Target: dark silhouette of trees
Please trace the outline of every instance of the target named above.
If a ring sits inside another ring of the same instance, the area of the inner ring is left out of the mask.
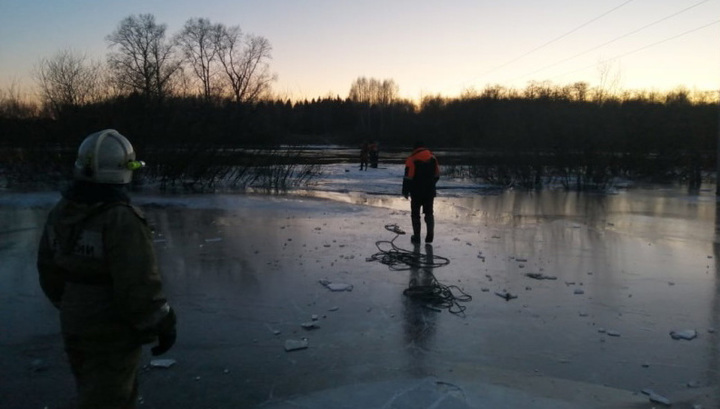
[[[179,46],[185,62],[191,69],[195,76],[200,82],[201,94],[205,100],[210,100],[213,96],[218,94],[221,89],[217,80],[218,73],[217,66],[220,50],[220,40],[224,27],[219,24],[213,24],[206,18],[195,18],[187,21],[175,40]]]
[[[39,111],[39,107],[35,104],[29,101],[24,97],[19,85],[15,82],[13,82],[4,90],[0,90],[0,118],[13,119],[30,119],[38,116]]]
[[[101,63],[91,61],[84,55],[68,50],[61,50],[51,58],[41,59],[34,73],[35,80],[38,86],[43,104],[53,116],[57,117],[67,110],[76,108],[94,101],[99,101],[102,97],[101,91],[103,72]]]
[[[175,47],[166,37],[166,25],[156,23],[154,15],[149,14],[140,14],[127,17],[121,21],[117,29],[105,38],[113,51],[108,54],[107,61],[114,80],[119,89],[129,93],[135,92],[149,98],[161,100],[170,94],[170,84],[180,68],[180,61],[175,52]]]
[[[665,93],[654,91],[617,91],[608,71],[600,88],[581,82],[561,86],[545,81],[532,81],[522,90],[492,84],[477,92],[469,89],[458,98],[427,96],[418,103],[398,98],[399,88],[394,80],[359,77],[351,84],[348,95],[298,101],[272,99],[270,92],[275,76],[270,72],[271,47],[267,38],[244,34],[238,26],[229,27],[201,18],[189,19],[171,42],[152,14],[125,17],[108,37],[107,70],[77,54],[66,50],[40,62],[36,78],[46,107],[44,111],[24,101],[15,89],[0,94],[0,175],[12,175],[11,180],[27,181],[35,177],[58,177],[69,170],[66,164],[89,129],[116,128],[129,135],[151,165],[146,172],[169,186],[188,182],[193,186],[212,187],[216,180],[231,177],[239,183],[256,178],[233,166],[262,166],[265,178],[279,182],[290,168],[273,166],[273,159],[286,164],[294,160],[321,163],[345,158],[299,157],[276,147],[328,144],[356,147],[362,139],[379,141],[389,161],[398,160],[418,138],[445,155],[442,162],[462,174],[480,178],[491,183],[532,188],[555,182],[576,189],[603,188],[619,177],[667,181],[681,180],[697,188],[708,171],[715,170],[717,139],[717,98],[714,94],[678,89]],[[109,88],[101,81],[108,75],[114,87]]]
[[[351,84],[348,98],[354,102],[372,105],[388,106],[397,100],[399,89],[398,85],[391,79],[380,80],[373,78],[360,77]]]
[[[227,27],[222,26],[219,38],[219,60],[223,68],[235,101],[239,103],[252,103],[257,101],[269,92],[271,83],[276,79],[275,75],[270,73],[269,64],[272,48],[268,40],[262,36],[250,35],[244,35],[239,26]]]

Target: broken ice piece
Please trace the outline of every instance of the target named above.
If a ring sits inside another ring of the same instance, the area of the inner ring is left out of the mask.
[[[672,331],[671,330],[670,335],[673,339],[678,340],[691,340],[697,337],[697,331],[689,329],[685,329],[687,330]]]
[[[643,389],[641,392],[649,397],[649,400],[654,403],[659,403],[667,406],[671,406],[671,403],[669,399],[665,397],[654,392],[653,390],[649,389]]]
[[[335,283],[328,281],[330,280],[323,279],[318,281],[327,288],[332,291],[352,291],[353,287],[354,286],[350,284],[340,283]]]
[[[338,311],[339,309],[339,307],[338,306],[334,306],[329,309],[327,310],[332,312],[334,311]]]
[[[155,359],[150,361],[150,366],[153,368],[169,368],[173,366],[176,362],[174,359]]]
[[[207,243],[213,242],[217,242],[222,241],[222,238],[218,237],[214,237],[216,238],[207,238],[203,240]]]
[[[284,347],[287,352],[298,350],[300,350],[308,348],[308,342],[307,338],[304,338],[299,340],[295,339],[289,339],[285,341],[285,345]]]
[[[616,331],[609,330],[605,333],[609,336],[618,337],[620,337],[620,333]]]
[[[302,328],[309,330],[315,329],[319,328],[319,327],[316,322],[306,322],[301,324]]]
[[[580,289],[575,289],[574,292],[575,295],[580,295],[584,294],[584,290]]]
[[[702,386],[702,384],[698,381],[694,380],[692,381],[688,381],[685,385],[689,388],[698,388]]]

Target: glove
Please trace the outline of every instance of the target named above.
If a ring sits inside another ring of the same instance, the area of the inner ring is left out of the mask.
[[[177,335],[176,328],[176,316],[172,307],[169,312],[158,325],[158,344],[150,349],[153,356],[162,355],[172,348],[176,340]]]
[[[176,330],[173,328],[172,330],[158,335],[158,345],[151,348],[151,352],[153,356],[158,356],[163,354],[172,348],[176,340]]]

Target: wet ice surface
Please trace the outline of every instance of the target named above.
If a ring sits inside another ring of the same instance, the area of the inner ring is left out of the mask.
[[[408,202],[398,196],[400,168],[392,167],[363,172],[338,166],[306,194],[330,199],[223,194],[200,196],[134,195],[156,230],[155,242],[168,296],[179,314],[178,343],[164,358],[177,362],[169,368],[152,368],[150,354],[145,354],[141,383],[144,408],[325,407],[531,407],[652,407],[647,390],[679,406],[717,407],[719,324],[716,201],[709,191],[692,194],[676,189],[630,189],[606,195],[554,191],[487,194],[488,190],[459,181],[444,181],[437,202],[437,231],[432,253],[451,259],[449,265],[431,271],[443,285],[456,285],[471,295],[464,317],[427,308],[403,296],[403,292],[422,271],[390,271],[386,265],[365,260],[378,251],[375,242],[394,238],[383,226],[392,222],[409,231]],[[57,194],[1,194],[0,199],[0,356],[0,408],[57,408],[69,404],[74,386],[60,344],[56,311],[41,295],[33,259],[43,221]],[[395,243],[412,250],[408,236],[400,236]],[[352,291],[332,291],[329,284],[348,286]],[[697,334],[691,339],[672,339],[671,334]],[[512,294],[506,300],[495,294]]]

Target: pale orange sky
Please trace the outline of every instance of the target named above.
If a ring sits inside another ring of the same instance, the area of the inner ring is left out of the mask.
[[[105,2],[94,0],[67,0],[54,2],[35,0],[1,0],[0,5],[0,82],[4,88],[11,82],[30,84],[29,73],[41,58],[48,58],[62,49],[72,49],[104,60],[107,49],[105,39],[122,19],[132,14],[152,13],[174,35],[189,18],[203,17],[228,26],[238,25],[246,32],[266,37],[273,47],[271,69],[279,77],[273,88],[277,95],[295,99],[334,96],[346,97],[352,82],[360,76],[395,80],[403,98],[415,99],[429,95],[456,96],[468,88],[479,90],[492,83],[522,89],[531,81],[549,81],[562,85],[582,81],[599,86],[603,66],[620,88],[666,90],[679,86],[700,90],[720,90],[720,0],[572,0],[510,0],[501,2],[488,0],[427,1],[423,0],[322,0],[291,1],[185,0],[168,1],[136,0]]]

